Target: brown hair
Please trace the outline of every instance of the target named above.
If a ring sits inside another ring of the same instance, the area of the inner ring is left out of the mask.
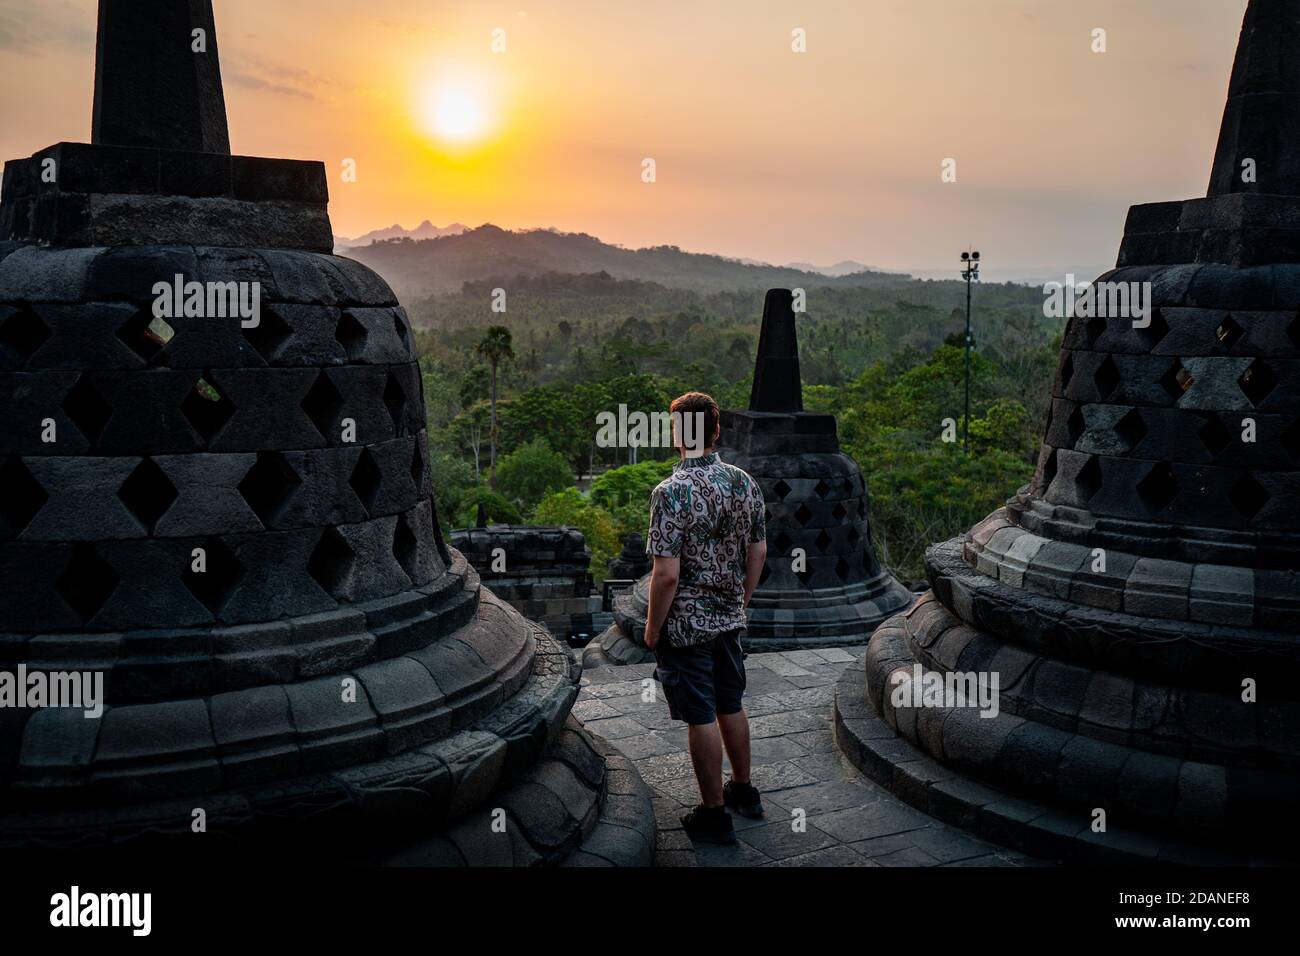
[[[694,391],[681,395],[670,403],[670,413],[682,416],[699,413],[703,414],[703,445],[700,449],[712,447],[720,416],[719,407],[713,398],[705,393]],[[684,436],[679,434],[679,440],[684,440]]]

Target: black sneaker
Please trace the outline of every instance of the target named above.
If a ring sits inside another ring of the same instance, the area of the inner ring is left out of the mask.
[[[688,836],[694,841],[718,844],[734,844],[737,839],[733,826],[731,816],[724,807],[711,808],[699,805],[682,816],[681,822]]]
[[[755,819],[762,817],[764,813],[759,792],[750,782],[738,783],[734,781],[728,781],[724,786],[724,802],[726,806],[734,810],[744,817]]]

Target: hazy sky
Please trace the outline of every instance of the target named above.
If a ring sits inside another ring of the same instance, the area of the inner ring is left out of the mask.
[[[331,173],[331,213],[336,234],[351,236],[394,223],[492,223],[511,228],[552,226],[631,246],[661,244],[775,262],[857,260],[888,268],[925,273],[954,270],[962,248],[980,248],[989,278],[1091,277],[1112,265],[1129,204],[1204,195],[1245,0],[807,0],[800,2],[677,0],[514,0],[214,0],[233,149],[237,153],[325,160]],[[89,141],[96,0],[0,0],[0,155],[18,158],[60,140]],[[941,183],[940,163],[957,160],[957,183]],[[1105,28],[1107,52],[1092,53],[1092,30]],[[356,159],[357,182],[340,181],[345,158]],[[645,157],[656,160],[656,182],[641,182]],[[791,51],[794,29],[806,30],[806,53]],[[490,49],[496,29],[504,30],[504,52]]]

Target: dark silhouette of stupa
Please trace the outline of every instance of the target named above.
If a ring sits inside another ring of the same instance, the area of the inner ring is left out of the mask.
[[[0,710],[0,845],[10,852],[65,847],[193,854],[220,847],[260,856],[284,850],[396,863],[647,863],[653,850],[654,811],[631,765],[568,718],[580,670],[562,645],[485,589],[462,556],[442,543],[427,462],[424,406],[411,326],[387,284],[363,266],[333,255],[323,164],[230,155],[211,0],[100,0],[93,145],[62,143],[5,165],[0,227],[0,670],[104,674],[107,706],[99,720],[68,707]],[[204,305],[160,317],[155,284],[176,280],[260,293],[255,324]]]
[[[866,486],[859,465],[839,449],[834,415],[804,411],[792,292],[773,288],[766,295],[749,410],[722,411],[719,457],[749,472],[761,485],[766,505],[767,561],[748,611],[747,647],[752,651],[812,648],[864,643],[881,621],[910,604],[913,595],[880,565],[873,548]],[[614,600],[615,625],[600,637],[600,648],[613,660],[625,664],[649,658],[643,642],[649,576]]]
[[[1097,281],[1150,283],[1154,307],[1148,316],[1073,317],[1066,330],[1040,462],[1032,485],[966,535],[933,547],[925,558],[933,590],[909,612],[883,624],[869,645],[862,670],[851,671],[837,690],[837,730],[842,747],[868,774],[929,813],[1033,853],[1064,858],[1219,863],[1297,856],[1300,838],[1294,810],[1300,797],[1300,318],[1300,16],[1300,0],[1252,0],[1245,16],[1207,198],[1132,207],[1116,268]],[[925,681],[964,674],[1000,675],[998,716],[982,717],[974,707],[922,706],[895,692],[919,666]]]

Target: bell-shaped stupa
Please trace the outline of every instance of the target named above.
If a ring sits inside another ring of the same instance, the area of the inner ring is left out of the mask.
[[[851,671],[837,691],[838,731],[843,749],[871,776],[934,815],[1044,857],[1212,863],[1297,856],[1300,842],[1294,811],[1300,795],[1300,232],[1300,0],[1252,0],[1246,12],[1207,198],[1132,207],[1115,269],[1100,278],[1109,307],[1076,309],[1065,334],[1040,461],[1033,483],[968,534],[930,549],[926,560],[932,591],[909,612],[883,624],[870,643],[862,670]],[[996,706],[942,692],[997,676]],[[1145,288],[1150,308],[1115,312],[1114,302],[1139,301]]]
[[[839,448],[834,415],[804,411],[792,292],[773,288],[766,295],[749,409],[721,412],[720,458],[749,472],[761,485],[766,505],[767,560],[749,607],[746,646],[751,651],[815,648],[865,643],[880,622],[908,605],[914,596],[881,565],[873,549],[867,488],[859,465]],[[643,643],[649,576],[613,600],[615,623],[599,640],[605,655],[618,663],[634,663],[651,657]]]
[[[10,852],[71,848],[191,854],[220,847],[259,856],[285,850],[397,863],[647,863],[653,850],[653,810],[634,769],[569,718],[580,670],[564,646],[486,590],[462,556],[442,543],[427,462],[423,396],[411,325],[387,284],[363,266],[333,255],[323,164],[230,155],[211,0],[100,0],[92,145],[62,143],[5,165],[0,225],[0,682],[23,674],[29,693],[0,712],[0,845]],[[65,691],[103,680],[102,715],[52,703],[56,678]],[[508,816],[506,829],[489,825],[495,807]],[[38,702],[29,690],[43,679],[50,693]]]

